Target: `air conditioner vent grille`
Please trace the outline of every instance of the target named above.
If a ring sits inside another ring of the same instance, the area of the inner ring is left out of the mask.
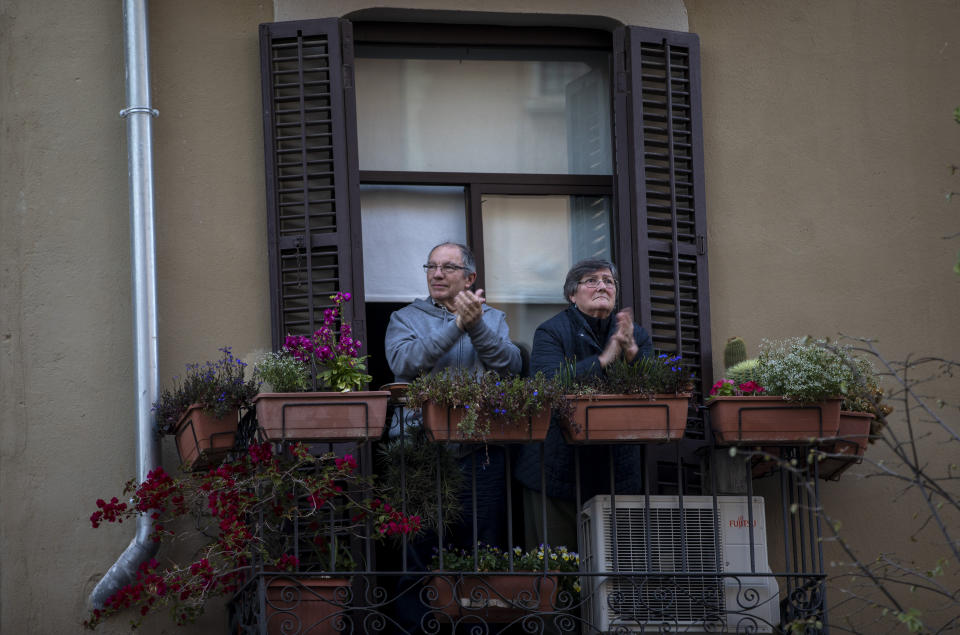
[[[681,509],[672,508],[618,508],[615,515],[618,547],[616,561],[618,571],[664,572],[719,573],[718,566],[722,545],[718,545],[715,533],[715,514],[713,509],[684,508],[681,529]],[[715,621],[723,608],[723,589],[720,577],[700,576],[666,576],[662,578],[646,577],[642,578],[617,578],[611,581],[611,595],[607,598],[610,617],[625,617],[642,622],[654,622],[665,619],[696,622]],[[604,558],[608,570],[613,570],[612,525],[608,522],[604,526],[606,551]],[[646,531],[648,513],[650,532]],[[648,559],[647,536],[650,542]],[[682,535],[684,540],[675,540]]]

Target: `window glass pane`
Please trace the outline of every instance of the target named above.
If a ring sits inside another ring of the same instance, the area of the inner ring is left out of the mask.
[[[491,49],[475,50],[430,49],[430,59],[424,51],[394,48],[386,50],[360,46],[355,64],[360,169],[364,170],[520,173],[611,174],[609,53],[580,50],[537,52],[521,49]]]
[[[484,194],[482,206],[485,294],[491,305],[506,312],[513,339],[532,345],[533,334],[537,326],[569,304],[563,296],[563,283],[567,272],[574,263],[584,258],[591,257],[611,259],[611,202],[608,196],[570,196],[490,195]]]
[[[365,295],[366,302],[409,302],[416,298],[428,297],[426,278],[422,269],[431,248],[442,242],[466,243],[466,225],[463,187],[397,186],[361,185],[360,191]]]

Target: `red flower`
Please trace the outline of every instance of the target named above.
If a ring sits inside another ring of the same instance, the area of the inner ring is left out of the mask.
[[[753,380],[741,383],[738,387],[741,392],[745,395],[750,395],[759,394],[765,392],[765,388],[761,386]]]

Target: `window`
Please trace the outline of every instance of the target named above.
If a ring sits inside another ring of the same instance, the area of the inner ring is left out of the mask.
[[[632,307],[660,350],[682,352],[701,381],[710,382],[710,352],[699,91],[698,43],[695,35],[625,26],[610,32],[577,29],[365,23],[328,19],[261,26],[272,300],[275,345],[286,332],[309,332],[333,289],[350,289],[357,295],[349,317],[360,334],[383,321],[381,312],[402,301],[388,289],[407,289],[409,262],[422,259],[422,244],[464,236],[478,256],[478,285],[509,312],[513,334],[525,340],[542,317],[557,311],[564,270],[581,254],[609,254],[621,269],[623,304]],[[436,241],[411,228],[424,222],[437,223]],[[375,356],[382,343],[368,337],[368,351]],[[397,244],[408,239],[411,249],[398,255]]]
[[[519,174],[612,174],[609,115],[609,51],[552,47],[537,49],[489,47],[429,47],[369,45],[357,44],[355,67],[360,171],[457,172]],[[546,95],[540,78],[545,69],[556,69]]]

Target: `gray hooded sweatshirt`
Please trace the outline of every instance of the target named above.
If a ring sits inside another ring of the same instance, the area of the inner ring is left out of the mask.
[[[428,300],[418,298],[413,303],[394,312],[391,316],[385,339],[387,361],[398,382],[412,382],[422,371],[433,372],[449,367],[517,373],[522,369],[519,349],[509,340],[509,331],[504,313],[486,305],[482,306],[482,319],[464,333],[456,326],[454,314]]]

